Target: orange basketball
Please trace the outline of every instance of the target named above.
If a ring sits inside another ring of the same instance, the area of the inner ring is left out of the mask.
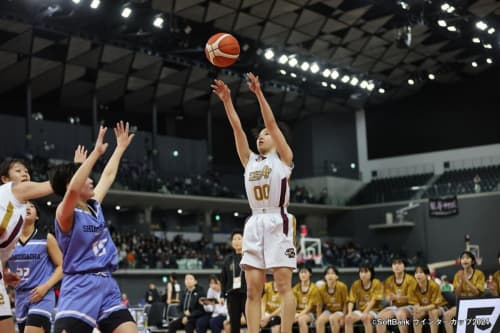
[[[230,34],[226,33],[217,33],[210,37],[206,45],[205,50],[205,54],[208,60],[214,65],[218,67],[227,67],[233,64],[237,60],[240,53],[240,48],[238,40]]]

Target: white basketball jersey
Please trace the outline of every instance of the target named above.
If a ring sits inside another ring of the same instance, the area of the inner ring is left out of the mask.
[[[251,153],[245,169],[245,186],[247,196],[251,209],[265,208],[269,208],[288,207],[290,191],[288,181],[291,174],[292,168],[283,163],[276,152],[272,152],[267,155],[258,155]]]
[[[12,188],[13,182],[0,185],[0,260],[4,262],[9,258],[15,246],[20,235],[21,231],[26,215],[27,204],[20,203],[14,196],[12,192]]]

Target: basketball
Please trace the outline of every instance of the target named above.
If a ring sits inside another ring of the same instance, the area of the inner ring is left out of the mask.
[[[227,67],[231,65],[236,62],[240,53],[240,48],[238,40],[230,34],[226,33],[217,33],[210,37],[206,45],[205,50],[205,54],[207,58],[214,66],[221,67]]]

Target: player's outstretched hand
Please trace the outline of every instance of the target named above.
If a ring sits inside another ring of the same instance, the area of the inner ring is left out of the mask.
[[[107,130],[107,127],[100,126],[98,137],[95,145],[94,150],[99,156],[104,154],[108,146],[108,143],[105,143],[103,142],[105,134]]]
[[[250,72],[246,74],[249,81],[247,84],[250,90],[251,91],[256,94],[257,93],[261,91],[260,81],[259,80],[259,76],[256,76],[252,73]]]
[[[223,103],[228,102],[231,98],[231,92],[228,86],[221,80],[219,80],[215,79],[212,85],[211,84],[212,92],[216,94]]]
[[[87,159],[87,155],[88,153],[84,146],[82,145],[78,145],[76,150],[75,151],[73,163],[82,163]]]
[[[129,134],[129,124],[127,121],[124,125],[124,123],[125,122],[121,121],[116,124],[116,126],[114,129],[115,134],[117,143],[117,148],[126,149],[129,145],[135,136],[135,134]]]

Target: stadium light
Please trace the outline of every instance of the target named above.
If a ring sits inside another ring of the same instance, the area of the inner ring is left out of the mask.
[[[308,70],[310,66],[308,62],[303,62],[301,66],[301,68],[303,71],[307,71]]]
[[[285,75],[288,73],[283,69],[281,69],[280,72],[280,74]]]
[[[491,27],[492,28],[489,28],[487,32],[489,33],[487,34],[493,34],[495,32],[495,28]]]
[[[369,91],[373,91],[374,87],[375,89],[375,84],[373,82],[369,82],[367,86],[367,90]]]
[[[93,0],[90,5],[90,8],[95,9],[97,9],[100,5],[100,0]]]
[[[364,81],[361,81],[360,86],[360,88],[365,89],[368,87],[368,82],[366,80],[362,80]]]
[[[339,78],[338,77],[340,76],[340,74],[337,70],[333,70],[331,74],[331,78],[335,80]]]
[[[290,67],[294,67],[298,64],[298,60],[295,58],[291,58],[288,63]]]
[[[429,72],[428,77],[430,80],[434,80],[435,79],[435,75],[431,73],[430,74]]]
[[[159,16],[158,16],[154,19],[153,23],[153,27],[154,25],[155,27],[160,29],[164,27],[163,26],[164,21],[163,17]]]
[[[179,155],[179,151],[177,150],[173,150],[172,155],[174,157],[178,157]]]
[[[492,64],[493,62],[491,58],[487,58],[486,61],[488,64]]]
[[[73,3],[78,4],[79,4],[81,0],[72,0]]]
[[[492,49],[492,44],[488,44],[490,43],[486,44],[483,44],[483,47],[487,49]]]
[[[385,93],[385,89],[383,88],[379,88],[378,91],[380,94],[384,94]]]
[[[440,27],[445,27],[447,26],[447,22],[445,20],[441,19],[439,20],[437,21],[439,22],[437,22]]]
[[[283,54],[283,55],[280,56],[278,60],[279,63],[282,64],[283,64],[287,63],[288,59],[288,57],[287,56]]]
[[[294,72],[290,73],[291,77],[296,78],[297,77],[296,73],[292,73]]]
[[[235,217],[239,217],[239,212],[234,212],[233,215]]]
[[[448,25],[447,30],[451,32],[456,32],[457,30],[458,29],[454,26],[449,26]]]
[[[52,207],[52,203],[50,200],[46,202],[46,205],[50,207],[51,205]]]
[[[323,77],[327,78],[328,77],[331,75],[331,70],[329,69],[324,69],[322,73]]]
[[[319,72],[320,69],[317,63],[313,63],[310,68],[310,70],[313,74],[317,74],[315,73]]]
[[[449,9],[450,5],[447,3],[443,3],[441,6],[441,10],[443,11],[447,11]]]
[[[358,78],[354,77],[353,76],[350,82],[350,83],[352,86],[356,86],[358,84],[359,80]]]
[[[327,87],[328,85],[328,83],[324,81],[321,83],[323,87]]]
[[[349,82],[350,78],[348,75],[344,75],[341,79],[341,82],[345,83]]]
[[[330,86],[331,89],[335,90],[337,88],[335,84],[331,83]]]
[[[121,206],[120,205],[116,205],[115,208],[115,210],[119,211],[121,208]]]
[[[264,57],[268,60],[269,60],[273,59],[274,55],[274,53],[272,49],[267,49],[264,54]]]
[[[132,13],[132,9],[128,7],[127,7],[123,8],[123,9],[121,13],[121,16],[124,18],[129,18]]]
[[[483,31],[487,29],[488,27],[488,26],[485,22],[481,21],[479,21],[476,23],[476,27],[481,30]]]
[[[183,212],[183,210],[182,209],[178,209],[177,212],[180,216]]]
[[[414,80],[410,78],[409,80],[408,78],[408,84],[410,85],[414,85],[415,83],[415,81]]]
[[[473,39],[472,37],[472,42],[477,44],[480,43],[480,39],[478,37],[474,37]]]
[[[474,61],[471,63],[472,67],[476,68],[478,65],[476,61]]]

